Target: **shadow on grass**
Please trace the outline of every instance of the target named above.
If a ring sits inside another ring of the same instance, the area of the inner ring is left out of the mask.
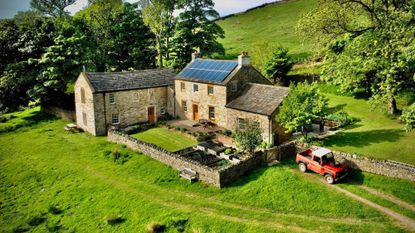
[[[8,126],[0,127],[0,133],[9,132],[11,132],[23,127],[26,127],[34,125],[41,122],[57,119],[55,116],[45,113],[40,110],[32,112],[31,113],[25,116],[21,117],[22,122],[17,122]],[[17,118],[12,118],[15,119]]]
[[[348,105],[346,104],[339,104],[333,107],[331,107],[328,109],[328,113],[331,114],[341,111]]]
[[[360,132],[343,132],[328,138],[324,141],[324,146],[335,146],[342,147],[346,146],[363,147],[368,146],[374,144],[385,142],[396,142],[402,135],[403,131],[396,129],[384,129],[380,130],[375,130]]]

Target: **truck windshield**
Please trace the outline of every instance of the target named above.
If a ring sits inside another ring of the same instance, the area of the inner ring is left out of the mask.
[[[335,164],[335,160],[333,154],[331,153],[329,153],[323,156],[322,157],[322,163],[325,164],[333,164],[333,165]]]

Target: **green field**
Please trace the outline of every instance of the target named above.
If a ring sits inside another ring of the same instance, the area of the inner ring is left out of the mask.
[[[252,55],[253,61],[256,65],[262,54],[256,51],[263,49],[262,45],[268,43],[270,47],[281,46],[288,48],[290,50],[290,54],[296,58],[305,58],[311,56],[312,45],[312,41],[304,41],[295,33],[295,29],[297,22],[301,15],[309,11],[317,4],[318,0],[290,0],[285,2],[271,5],[242,14],[222,20],[218,21],[219,25],[224,29],[226,38],[219,41],[224,45],[228,57],[234,58],[243,51],[247,51]]]
[[[144,232],[149,223],[157,222],[166,226],[168,232],[250,232],[302,232],[306,231],[345,232],[405,232],[386,216],[336,191],[319,181],[320,177],[308,176],[297,171],[296,165],[289,161],[274,167],[261,168],[242,178],[229,187],[221,190],[199,183],[191,184],[178,178],[178,172],[146,156],[132,152],[119,145],[108,143],[105,137],[94,137],[86,133],[69,133],[62,130],[67,122],[50,118],[34,125],[20,128],[12,132],[0,134],[0,203],[1,211],[0,220],[1,232],[7,232],[27,230],[31,232],[61,231],[92,232]],[[415,187],[414,183],[382,177],[382,181],[363,178],[365,185],[371,185],[380,190],[396,190],[396,196],[403,199],[412,198]],[[130,159],[122,165],[116,163],[104,156],[104,152],[115,150],[130,154]],[[112,216],[119,216],[119,223],[114,225],[107,224],[106,220]]]
[[[403,130],[403,126],[397,117],[392,118],[380,111],[371,111],[368,102],[364,99],[359,99],[349,96],[342,96],[331,94],[326,94],[330,101],[330,106],[340,110],[344,110],[359,121],[347,128],[345,131],[329,138],[324,142],[324,146],[340,151],[358,154],[379,159],[387,159],[394,160],[411,164],[415,164],[415,131],[408,133]]]
[[[171,131],[165,128],[153,128],[136,134],[130,135],[133,137],[146,142],[154,144],[171,152],[179,151],[180,150],[193,146],[197,144],[196,140],[194,140],[180,133]]]

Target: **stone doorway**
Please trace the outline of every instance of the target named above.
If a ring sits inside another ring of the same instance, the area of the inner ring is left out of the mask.
[[[148,107],[148,122],[150,123],[154,123],[155,121],[155,107]]]
[[[197,104],[193,104],[193,119],[194,121],[198,121],[199,119],[199,109]]]

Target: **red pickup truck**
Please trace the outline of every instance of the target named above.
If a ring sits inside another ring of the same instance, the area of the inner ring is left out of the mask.
[[[337,164],[334,159],[333,153],[329,150],[324,148],[320,148],[316,150],[309,149],[303,152],[299,153],[296,157],[296,161],[299,165],[299,169],[303,172],[310,170],[315,172],[321,175],[323,175],[327,183],[332,184],[336,181],[342,179],[348,175],[349,168],[345,165]]]

